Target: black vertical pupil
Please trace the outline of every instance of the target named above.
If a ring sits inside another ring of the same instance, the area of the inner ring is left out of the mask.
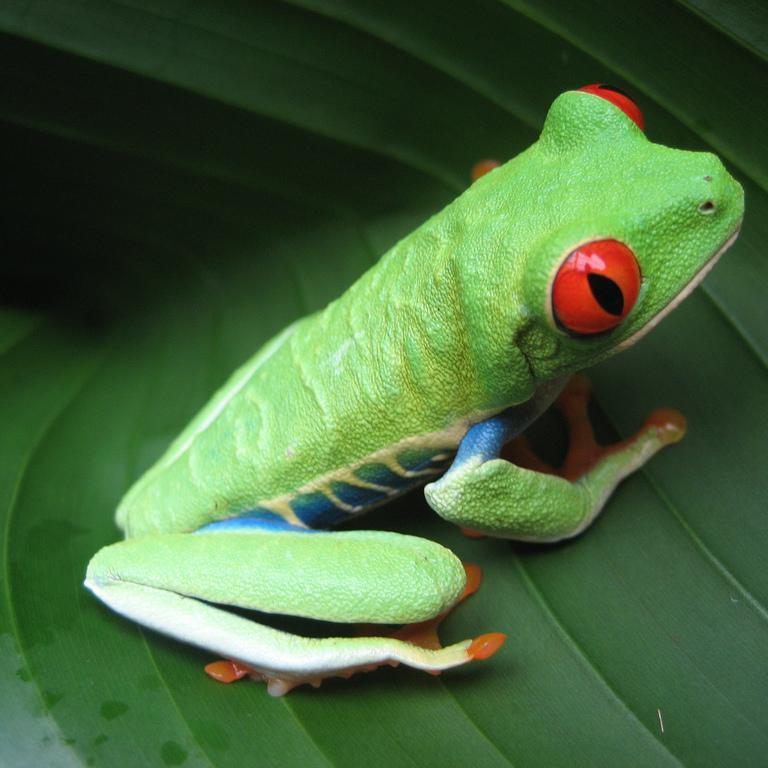
[[[624,309],[624,298],[620,287],[611,279],[603,275],[592,273],[587,276],[589,286],[595,299],[602,309],[608,313],[615,316],[621,316]]]

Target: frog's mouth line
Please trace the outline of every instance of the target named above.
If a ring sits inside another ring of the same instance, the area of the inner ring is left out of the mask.
[[[643,327],[625,340],[618,344],[615,351],[623,350],[634,344],[654,328],[683,301],[684,301],[703,280],[716,264],[720,257],[728,250],[738,237],[741,227],[741,220],[735,230],[694,276],[668,304],[665,308],[654,317]]]

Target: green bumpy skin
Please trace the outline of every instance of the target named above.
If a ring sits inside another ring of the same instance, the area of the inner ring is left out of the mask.
[[[236,372],[120,503],[116,520],[129,540],[103,549],[90,563],[86,585],[114,609],[152,628],[247,663],[284,692],[286,686],[374,664],[400,661],[425,669],[443,669],[469,660],[468,641],[434,651],[389,638],[333,638],[312,642],[230,615],[209,602],[337,621],[412,622],[443,613],[457,601],[464,586],[463,569],[453,554],[434,543],[387,533],[215,532],[190,534],[212,522],[232,519],[258,508],[302,529],[293,501],[321,493],[350,515],[371,506],[341,503],[334,489],[350,486],[380,490],[385,500],[400,491],[372,481],[365,473],[382,466],[407,479],[433,479],[438,469],[407,470],[408,452],[443,458],[452,456],[469,427],[510,408],[520,409],[520,429],[545,408],[568,376],[632,344],[687,295],[736,235],[743,213],[743,191],[714,155],[654,145],[620,109],[593,94],[571,91],[555,99],[537,143],[476,182],[456,200],[398,243],[335,302],[285,329]],[[598,468],[576,484],[502,463],[471,462],[428,487],[428,501],[443,517],[494,535],[552,541],[584,530],[617,482],[661,447],[649,436],[642,447],[610,459],[616,470]],[[634,252],[643,279],[633,311],[613,330],[590,337],[564,333],[552,316],[551,287],[559,266],[574,248],[597,239],[618,239]],[[572,488],[577,487],[584,510],[573,521]],[[699,207],[708,200],[716,205],[705,213]],[[529,505],[515,516],[515,504]],[[545,499],[539,514],[535,497]]]

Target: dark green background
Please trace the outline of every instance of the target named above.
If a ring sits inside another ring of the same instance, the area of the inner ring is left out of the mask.
[[[333,2],[262,3],[207,0],[5,0],[0,7],[0,160],[3,178],[0,337],[0,761],[9,765],[360,766],[755,766],[768,764],[768,570],[766,566],[767,287],[768,137],[768,15],[760,0],[667,2]],[[465,187],[469,166],[483,156],[511,157],[535,139],[550,101],[562,90],[597,81],[612,82],[637,96],[653,141],[716,151],[747,188],[747,213],[741,238],[695,295],[639,346],[594,371],[598,418],[607,437],[629,433],[656,404],[679,406],[690,418],[689,436],[623,485],[589,534],[563,547],[539,548],[464,539],[413,495],[369,522],[436,538],[485,568],[485,586],[445,622],[444,637],[454,640],[483,631],[506,630],[511,639],[493,660],[435,678],[404,669],[382,671],[274,700],[255,682],[218,687],[200,669],[210,657],[136,628],[99,605],[80,587],[88,557],[117,536],[111,517],[117,500],[231,370],[288,321],[332,299],[395,240]]]

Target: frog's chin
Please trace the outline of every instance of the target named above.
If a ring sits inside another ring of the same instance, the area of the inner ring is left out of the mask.
[[[734,231],[676,296],[668,303],[666,307],[655,316],[644,326],[615,347],[617,352],[632,346],[655,327],[684,300],[690,295],[712,269],[721,257],[736,240],[740,232],[741,222]]]

